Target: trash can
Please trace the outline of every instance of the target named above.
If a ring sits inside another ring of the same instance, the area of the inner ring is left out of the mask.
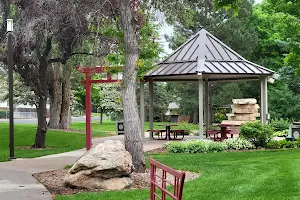
[[[296,139],[299,138],[300,134],[300,122],[294,122],[291,126],[291,134],[295,140]]]
[[[118,135],[124,134],[124,121],[116,121],[116,131]]]

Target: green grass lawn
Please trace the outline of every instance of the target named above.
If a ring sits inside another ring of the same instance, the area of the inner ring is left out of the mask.
[[[192,171],[201,173],[201,176],[195,180],[191,181],[185,183],[183,195],[183,200],[208,200],[206,199],[215,200],[293,200],[300,199],[300,194],[299,190],[300,184],[300,149],[290,149],[288,150],[260,151],[238,152],[229,152],[201,154],[167,154],[153,155],[153,157],[161,162],[177,169]],[[115,200],[119,199],[126,200],[144,200],[149,199],[149,189],[142,190],[120,191],[116,191],[97,193],[83,193],[70,196],[57,196],[55,200],[97,200],[95,199]]]
[[[40,150],[34,150],[29,148],[34,142],[36,131],[36,125],[22,124],[15,124],[15,156],[18,158],[29,158],[65,152],[83,148],[85,147],[85,134],[57,131],[49,130],[48,129],[46,139],[46,149]],[[8,160],[9,154],[9,123],[0,123],[0,161],[4,161]]]

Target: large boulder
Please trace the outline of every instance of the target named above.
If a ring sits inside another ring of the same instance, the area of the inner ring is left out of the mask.
[[[92,189],[118,190],[122,189],[127,188],[133,183],[129,177],[133,170],[132,158],[129,152],[126,151],[124,146],[121,141],[108,140],[103,143],[101,143],[84,154],[72,167],[69,171],[66,177],[65,182],[68,186]]]

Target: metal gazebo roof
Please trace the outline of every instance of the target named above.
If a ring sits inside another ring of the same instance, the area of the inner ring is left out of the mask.
[[[157,67],[147,73],[144,78],[146,79],[153,79],[158,81],[177,80],[199,80],[199,74],[211,81],[216,80],[227,80],[250,79],[257,79],[261,76],[272,76],[275,72],[247,60],[222,42],[204,29],[202,29],[183,44],[177,49],[166,59],[158,64]]]

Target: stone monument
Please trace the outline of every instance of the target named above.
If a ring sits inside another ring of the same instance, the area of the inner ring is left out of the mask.
[[[231,105],[232,111],[232,113],[230,113],[226,114],[228,118],[228,120],[226,120],[222,121],[222,124],[227,124],[240,125],[243,123],[251,121],[256,121],[256,118],[260,116],[259,111],[258,113],[259,106],[256,99],[248,98],[250,99],[234,99],[232,100],[233,104]]]

